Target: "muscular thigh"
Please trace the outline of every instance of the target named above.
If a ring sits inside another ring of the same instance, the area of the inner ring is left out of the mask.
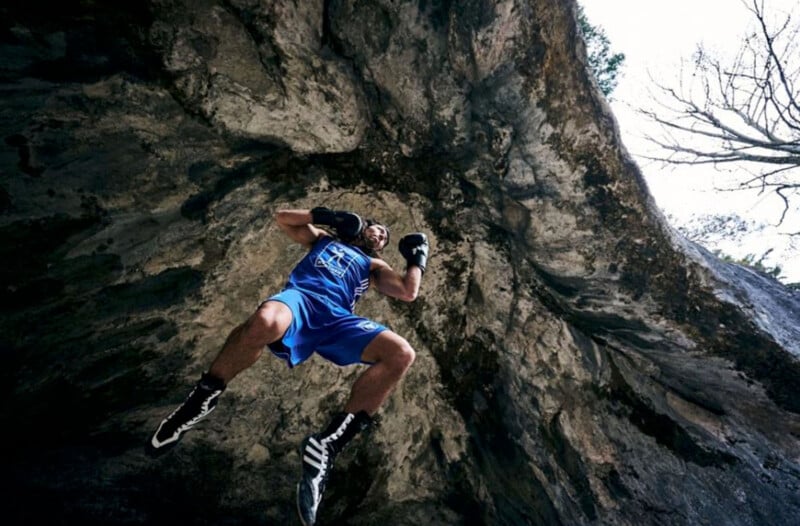
[[[267,343],[280,339],[292,323],[293,316],[292,312],[288,306],[280,301],[268,300],[260,305],[256,311],[247,322],[247,332],[260,334]]]

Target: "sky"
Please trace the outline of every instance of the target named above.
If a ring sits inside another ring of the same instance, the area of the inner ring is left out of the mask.
[[[673,221],[676,226],[688,223],[700,215],[734,213],[759,225],[751,234],[721,242],[713,247],[740,259],[752,253],[757,259],[769,249],[774,249],[763,261],[768,266],[780,265],[783,270],[781,280],[785,282],[800,282],[800,239],[791,240],[785,233],[800,231],[800,207],[797,202],[780,227],[774,226],[784,205],[776,196],[754,192],[722,192],[718,189],[731,186],[731,174],[718,172],[712,167],[685,167],[669,166],[635,157],[647,151],[649,145],[640,136],[653,131],[655,125],[633,110],[647,106],[651,97],[647,88],[652,85],[651,77],[668,86],[678,79],[682,60],[689,60],[699,44],[724,56],[738,50],[743,36],[755,21],[740,0],[672,0],[668,2],[633,0],[579,0],[590,23],[603,29],[611,42],[612,52],[620,52],[626,55],[618,86],[611,95],[611,106],[619,124],[623,141],[638,163],[658,205]],[[784,16],[794,10],[794,16],[800,17],[799,0],[765,0],[768,14]]]

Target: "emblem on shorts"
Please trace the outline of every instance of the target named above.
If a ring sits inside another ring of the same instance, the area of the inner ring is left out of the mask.
[[[374,322],[369,320],[364,320],[366,321],[359,322],[357,326],[359,328],[367,332],[372,331],[378,328],[378,324]]]

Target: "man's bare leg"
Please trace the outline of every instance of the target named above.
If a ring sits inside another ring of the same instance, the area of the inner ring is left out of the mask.
[[[237,375],[254,364],[262,354],[265,346],[280,339],[288,328],[292,320],[291,310],[283,303],[276,301],[268,301],[261,305],[257,311],[244,323],[233,330],[228,337],[222,349],[210,366],[209,374],[214,377],[219,378],[227,384]]]
[[[345,407],[345,412],[355,414],[362,410],[373,416],[398,383],[415,359],[415,352],[405,339],[390,330],[382,332],[377,336],[367,346],[362,354],[362,361],[374,363],[361,374],[352,387],[350,397]]]
[[[303,461],[301,479],[297,489],[297,502],[298,512],[304,525],[308,526],[314,524],[329,473],[333,465],[334,458],[353,437],[369,425],[371,418],[396,386],[402,377],[414,361],[415,353],[406,340],[389,330],[382,332],[369,343],[362,354],[362,360],[373,364],[359,376],[352,388],[350,398],[345,407],[345,412],[336,414],[323,432],[306,437],[301,445],[301,452]]]
[[[204,374],[184,403],[163,420],[148,444],[148,452],[153,453],[164,451],[178,443],[182,435],[214,410],[218,398],[225,389],[227,384],[238,374],[255,363],[262,353],[264,346],[277,340],[282,337],[292,320],[291,310],[284,304],[273,300],[261,305],[249,319],[231,332],[222,349],[210,367],[209,372]]]

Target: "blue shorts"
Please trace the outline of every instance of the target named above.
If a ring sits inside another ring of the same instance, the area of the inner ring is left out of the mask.
[[[325,299],[294,289],[286,289],[264,301],[278,301],[288,306],[293,316],[291,324],[281,339],[269,345],[270,350],[277,356],[286,360],[289,366],[293,367],[309,358],[314,352],[340,366],[362,363],[361,356],[366,346],[380,333],[388,329],[384,326],[340,308],[332,309]]]

